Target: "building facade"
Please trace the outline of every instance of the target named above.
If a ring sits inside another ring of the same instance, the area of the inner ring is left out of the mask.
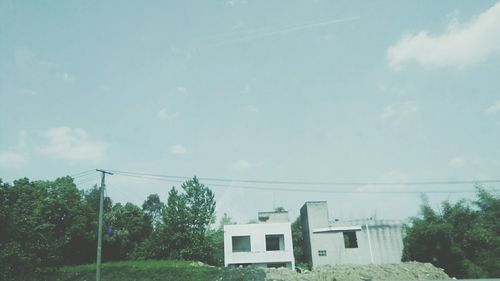
[[[224,258],[225,266],[246,266],[251,265],[259,267],[286,267],[293,270],[295,269],[291,229],[291,225],[288,220],[288,212],[261,212],[259,215],[259,223],[251,224],[244,224],[228,225],[224,226]]]
[[[402,222],[393,220],[372,220],[336,221],[331,222],[329,218],[327,202],[323,201],[316,201],[314,202],[306,202],[301,209],[301,219],[304,242],[304,250],[306,257],[314,268],[323,265],[350,264],[370,264],[398,263],[401,261],[403,246],[403,240]]]

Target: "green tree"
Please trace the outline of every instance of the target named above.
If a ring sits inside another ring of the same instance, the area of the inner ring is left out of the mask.
[[[146,217],[151,223],[154,227],[155,227],[161,223],[162,219],[162,214],[164,210],[165,206],[165,205],[160,199],[158,195],[159,194],[150,194],[144,202],[142,206],[142,209]]]
[[[103,249],[103,256],[104,260],[124,260],[128,258],[138,245],[144,241],[151,233],[152,227],[149,221],[140,208],[130,202],[123,205],[117,202],[105,216],[105,220],[108,232],[105,238],[105,243]]]
[[[206,238],[207,240],[210,255],[208,257],[206,261],[207,263],[218,266],[224,266],[224,226],[227,225],[236,224],[231,217],[225,213],[224,213],[220,220],[219,226],[215,228],[210,228],[207,232]]]
[[[201,184],[195,176],[194,178],[183,183],[181,187],[184,193],[180,193],[173,187],[170,192],[163,218],[165,230],[168,240],[169,256],[173,258],[190,259],[204,261],[208,260],[210,254],[206,234],[208,227],[214,221],[215,203],[214,194],[209,188]]]
[[[479,278],[500,276],[500,228],[499,218],[500,214],[500,198],[479,187],[477,191],[478,199],[471,204],[464,200],[455,203],[443,202],[441,212],[436,212],[425,201],[421,208],[421,216],[412,218],[406,229],[406,234],[404,241],[403,261],[414,260],[424,262],[430,262],[439,267],[443,268],[451,276],[462,278]]]
[[[308,269],[311,267],[307,263],[303,248],[303,236],[302,229],[301,218],[300,216],[292,223],[291,227],[292,233],[292,240],[295,260],[296,264],[298,267],[302,267],[304,269]]]
[[[0,254],[1,274],[26,278],[39,269],[67,264],[66,256],[67,250],[72,244],[77,233],[84,229],[81,195],[70,177],[64,177],[51,181],[30,181],[25,178],[14,181],[13,186],[6,184],[0,184],[0,195],[2,202],[2,206],[0,210],[2,230],[0,240]]]
[[[275,212],[281,213],[286,212],[287,212],[285,208],[281,206],[279,206],[275,208],[274,211]]]

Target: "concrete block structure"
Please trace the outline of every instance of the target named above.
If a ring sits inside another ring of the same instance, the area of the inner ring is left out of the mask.
[[[294,270],[295,266],[294,260],[291,230],[291,224],[288,219],[288,212],[261,212],[259,215],[259,223],[251,224],[244,224],[228,225],[224,226],[224,260],[225,266],[246,266],[250,265],[260,267],[285,267]]]
[[[403,246],[403,241],[402,222],[393,220],[369,220],[337,221],[330,222],[329,218],[327,202],[323,201],[316,201],[314,202],[306,202],[301,209],[301,220],[304,242],[304,251],[307,258],[314,268],[323,265],[350,264],[370,264],[398,263],[401,261]]]

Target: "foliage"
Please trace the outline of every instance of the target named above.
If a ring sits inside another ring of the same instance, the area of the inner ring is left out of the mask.
[[[168,195],[167,203],[164,205],[154,196],[149,196],[143,206],[147,217],[151,218],[161,210],[161,221],[157,222],[151,235],[143,242],[139,245],[131,255],[132,258],[141,260],[150,259],[173,259],[196,260],[218,265],[223,262],[223,233],[208,228],[213,223],[215,215],[215,202],[214,195],[210,189],[201,183],[195,177],[181,185],[181,192],[173,186]]]
[[[209,244],[206,235],[209,225],[214,221],[215,205],[214,195],[210,189],[201,183],[195,177],[180,185],[184,192],[181,194],[173,187],[170,192],[163,218],[164,224],[164,233],[168,238],[169,258],[178,259],[185,259],[207,261],[209,257]]]
[[[142,206],[142,209],[146,217],[154,227],[157,227],[160,223],[161,225],[163,210],[164,212],[165,205],[160,199],[158,195],[159,194],[150,194],[144,202]]]
[[[105,238],[105,246],[103,249],[103,258],[106,260],[125,260],[131,252],[151,234],[152,228],[150,221],[140,208],[130,203],[126,203],[124,206],[119,203],[114,205],[110,211],[105,216],[105,221],[107,226],[108,234]]]
[[[52,182],[48,181],[41,181],[31,182],[25,178],[15,181],[13,185],[1,184],[0,189],[2,203],[1,216],[2,234],[0,238],[0,273],[3,278],[13,275],[28,276],[40,268],[58,266],[72,259],[66,259],[70,254],[70,250],[85,226],[85,213],[81,211],[82,204],[81,199],[82,194],[76,187],[70,177],[63,177]]]
[[[448,275],[460,278],[475,278],[496,277],[500,276],[500,219],[500,198],[482,188],[477,187],[477,200],[471,204],[464,200],[455,203],[443,202],[441,212],[434,211],[428,203],[424,203],[421,208],[422,215],[411,219],[410,225],[406,227],[406,235],[404,242],[403,261],[412,261],[429,262],[444,269]]]
[[[102,267],[102,280],[113,281],[133,281],[137,280],[160,281],[166,280],[187,281],[213,281],[217,280],[224,281],[265,281],[265,274],[262,270],[250,267],[244,268],[219,268],[205,265],[197,262],[173,260],[148,260],[146,261],[125,261],[104,263]],[[56,271],[40,274],[34,281],[48,280],[55,281],[65,281],[70,280],[74,281],[95,280],[95,264],[84,265],[64,267]]]
[[[281,206],[277,207],[274,209],[274,212],[283,213],[283,212],[287,212],[285,208]]]
[[[310,269],[311,267],[308,263],[304,253],[302,226],[301,221],[301,217],[299,216],[292,224],[291,226],[292,236],[293,247],[296,266],[296,267],[300,267],[303,269]]]
[[[64,177],[51,181],[31,181],[25,178],[14,181],[12,185],[0,181],[0,281],[15,278],[31,279],[35,273],[60,266],[95,262],[96,253],[97,225],[100,190],[96,187],[86,191],[78,191],[71,177]],[[170,191],[167,205],[161,202],[157,194],[149,195],[141,208],[131,203],[115,204],[106,196],[104,203],[104,220],[105,234],[103,242],[103,261],[134,259],[163,258],[191,259],[220,263],[221,256],[214,257],[213,252],[219,253],[223,242],[218,235],[211,234],[207,227],[213,222],[215,207],[214,193],[194,178],[181,185],[182,193],[174,188]]]
[[[232,218],[225,213],[224,213],[217,228],[207,230],[207,235],[206,235],[210,253],[211,253],[206,261],[209,264],[217,266],[224,266],[224,226],[227,225],[235,224]]]

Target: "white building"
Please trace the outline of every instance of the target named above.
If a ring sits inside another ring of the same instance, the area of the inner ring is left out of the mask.
[[[224,258],[225,266],[246,266],[251,265],[261,267],[286,267],[293,270],[295,266],[294,261],[293,248],[291,230],[291,224],[288,220],[288,212],[259,212],[259,223],[251,224],[244,224],[228,225],[224,226]]]
[[[323,201],[317,201],[315,202],[306,202],[301,209],[301,218],[304,241],[304,252],[308,260],[311,264],[313,268],[323,265],[350,264],[373,264],[396,263],[401,261],[403,246],[402,221],[386,220],[329,221],[327,202]]]

